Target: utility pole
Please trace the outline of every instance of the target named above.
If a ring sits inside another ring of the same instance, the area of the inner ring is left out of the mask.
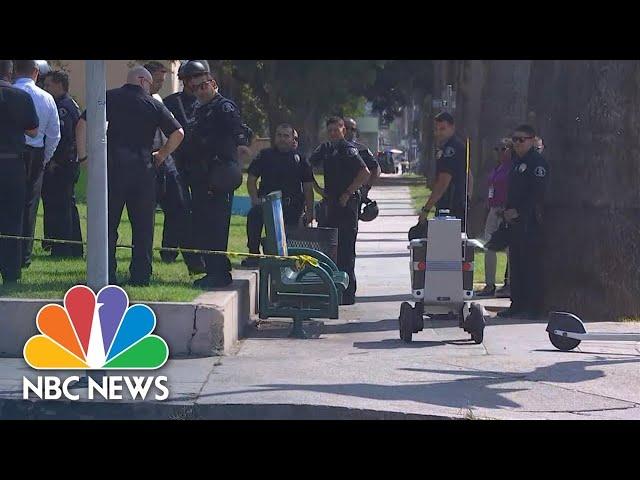
[[[88,167],[87,202],[87,283],[95,292],[108,284],[108,226],[107,213],[108,209],[107,196],[107,151],[106,128],[106,69],[104,60],[87,60],[86,66],[87,118],[87,153],[89,158]]]
[[[109,284],[108,273],[108,234],[107,169],[106,108],[106,68],[104,60],[86,60],[85,64],[86,76],[87,132],[86,140],[87,144],[88,166],[87,195],[87,285],[95,291]],[[89,371],[74,384],[72,388],[88,388],[88,377],[101,380],[104,375],[103,371]]]

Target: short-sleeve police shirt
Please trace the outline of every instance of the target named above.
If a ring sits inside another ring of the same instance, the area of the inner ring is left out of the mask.
[[[436,157],[436,177],[441,173],[448,173],[452,178],[450,183],[447,189],[436,205],[437,210],[444,209],[449,209],[451,214],[463,214],[466,201],[466,164],[465,149],[463,144],[457,137],[452,137],[441,148],[437,150]]]
[[[342,140],[336,143],[325,143],[317,147],[310,158],[311,165],[319,164],[323,164],[324,174],[325,194],[330,198],[337,199],[346,192],[347,188],[351,185],[361,169],[367,167],[360,155],[357,148],[351,143],[345,140]]]
[[[106,91],[106,116],[109,123],[107,132],[108,140],[108,145],[127,148],[133,151],[151,152],[155,134],[159,127],[168,138],[175,131],[182,127],[173,115],[162,103],[145,92],[141,86],[126,84],[124,86]],[[82,118],[86,119],[86,111],[82,113]]]
[[[39,121],[33,101],[29,94],[19,89],[12,86],[7,82],[0,80],[0,153],[19,153],[23,151],[25,144],[25,130],[30,130],[39,127]]]
[[[310,164],[295,151],[287,152],[282,152],[274,148],[268,148],[259,152],[248,168],[248,173],[260,179],[260,185],[257,193],[262,196],[274,191],[281,190],[284,198],[288,197],[301,198],[303,195],[303,183],[313,182],[313,173]]]
[[[80,114],[79,108],[75,101],[67,94],[55,100],[58,110],[58,114],[60,121],[60,125],[61,139],[51,160],[62,165],[67,164],[76,160],[76,145],[75,130]]]
[[[365,145],[355,141],[351,141],[358,150],[360,155],[365,164],[370,171],[372,171],[379,168],[379,165],[373,154],[370,149],[368,149]]]

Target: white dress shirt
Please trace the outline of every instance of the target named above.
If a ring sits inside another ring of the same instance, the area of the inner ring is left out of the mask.
[[[32,79],[23,77],[16,79],[13,86],[27,92],[31,97],[34,103],[39,122],[39,126],[37,136],[33,138],[25,135],[27,145],[38,148],[44,147],[44,162],[46,165],[53,155],[59,142],[61,137],[58,110],[54,98],[46,91],[38,87]]]

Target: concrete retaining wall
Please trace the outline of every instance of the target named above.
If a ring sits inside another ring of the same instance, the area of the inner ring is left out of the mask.
[[[192,302],[145,302],[156,314],[157,323],[154,333],[164,338],[169,347],[170,358],[177,358],[193,356],[211,356],[231,353],[237,341],[245,335],[247,327],[254,321],[257,315],[258,271],[240,270],[233,272],[234,282],[230,287],[216,291],[203,293]],[[61,300],[0,298],[0,357],[21,357],[24,345],[29,338],[38,333],[36,327],[36,315],[40,308],[49,303],[63,304]]]

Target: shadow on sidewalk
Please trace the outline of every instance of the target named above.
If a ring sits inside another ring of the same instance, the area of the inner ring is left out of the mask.
[[[207,397],[215,397],[251,393],[296,391],[322,393],[363,399],[387,401],[408,401],[424,404],[456,408],[516,409],[523,406],[505,395],[513,393],[531,391],[530,387],[514,386],[509,389],[509,384],[521,382],[549,382],[567,384],[576,384],[601,378],[606,375],[603,370],[590,368],[601,366],[640,362],[640,358],[635,360],[571,361],[538,368],[530,372],[516,373],[507,373],[480,370],[400,368],[399,372],[426,373],[447,376],[459,376],[464,377],[451,380],[444,378],[421,383],[402,383],[416,380],[398,377],[398,384],[386,385],[366,383],[320,384],[274,384],[256,385],[252,388],[201,395],[198,400]],[[562,407],[533,411],[542,412],[582,412],[591,410],[563,402]],[[568,396],[597,395],[585,392],[565,391]],[[606,398],[621,403],[627,402],[631,407],[633,402],[611,398]]]
[[[369,303],[392,302],[396,302],[411,301],[413,298],[411,294],[397,294],[393,295],[367,296],[357,296],[356,298],[357,304],[362,303]],[[400,308],[398,304],[398,313]]]

